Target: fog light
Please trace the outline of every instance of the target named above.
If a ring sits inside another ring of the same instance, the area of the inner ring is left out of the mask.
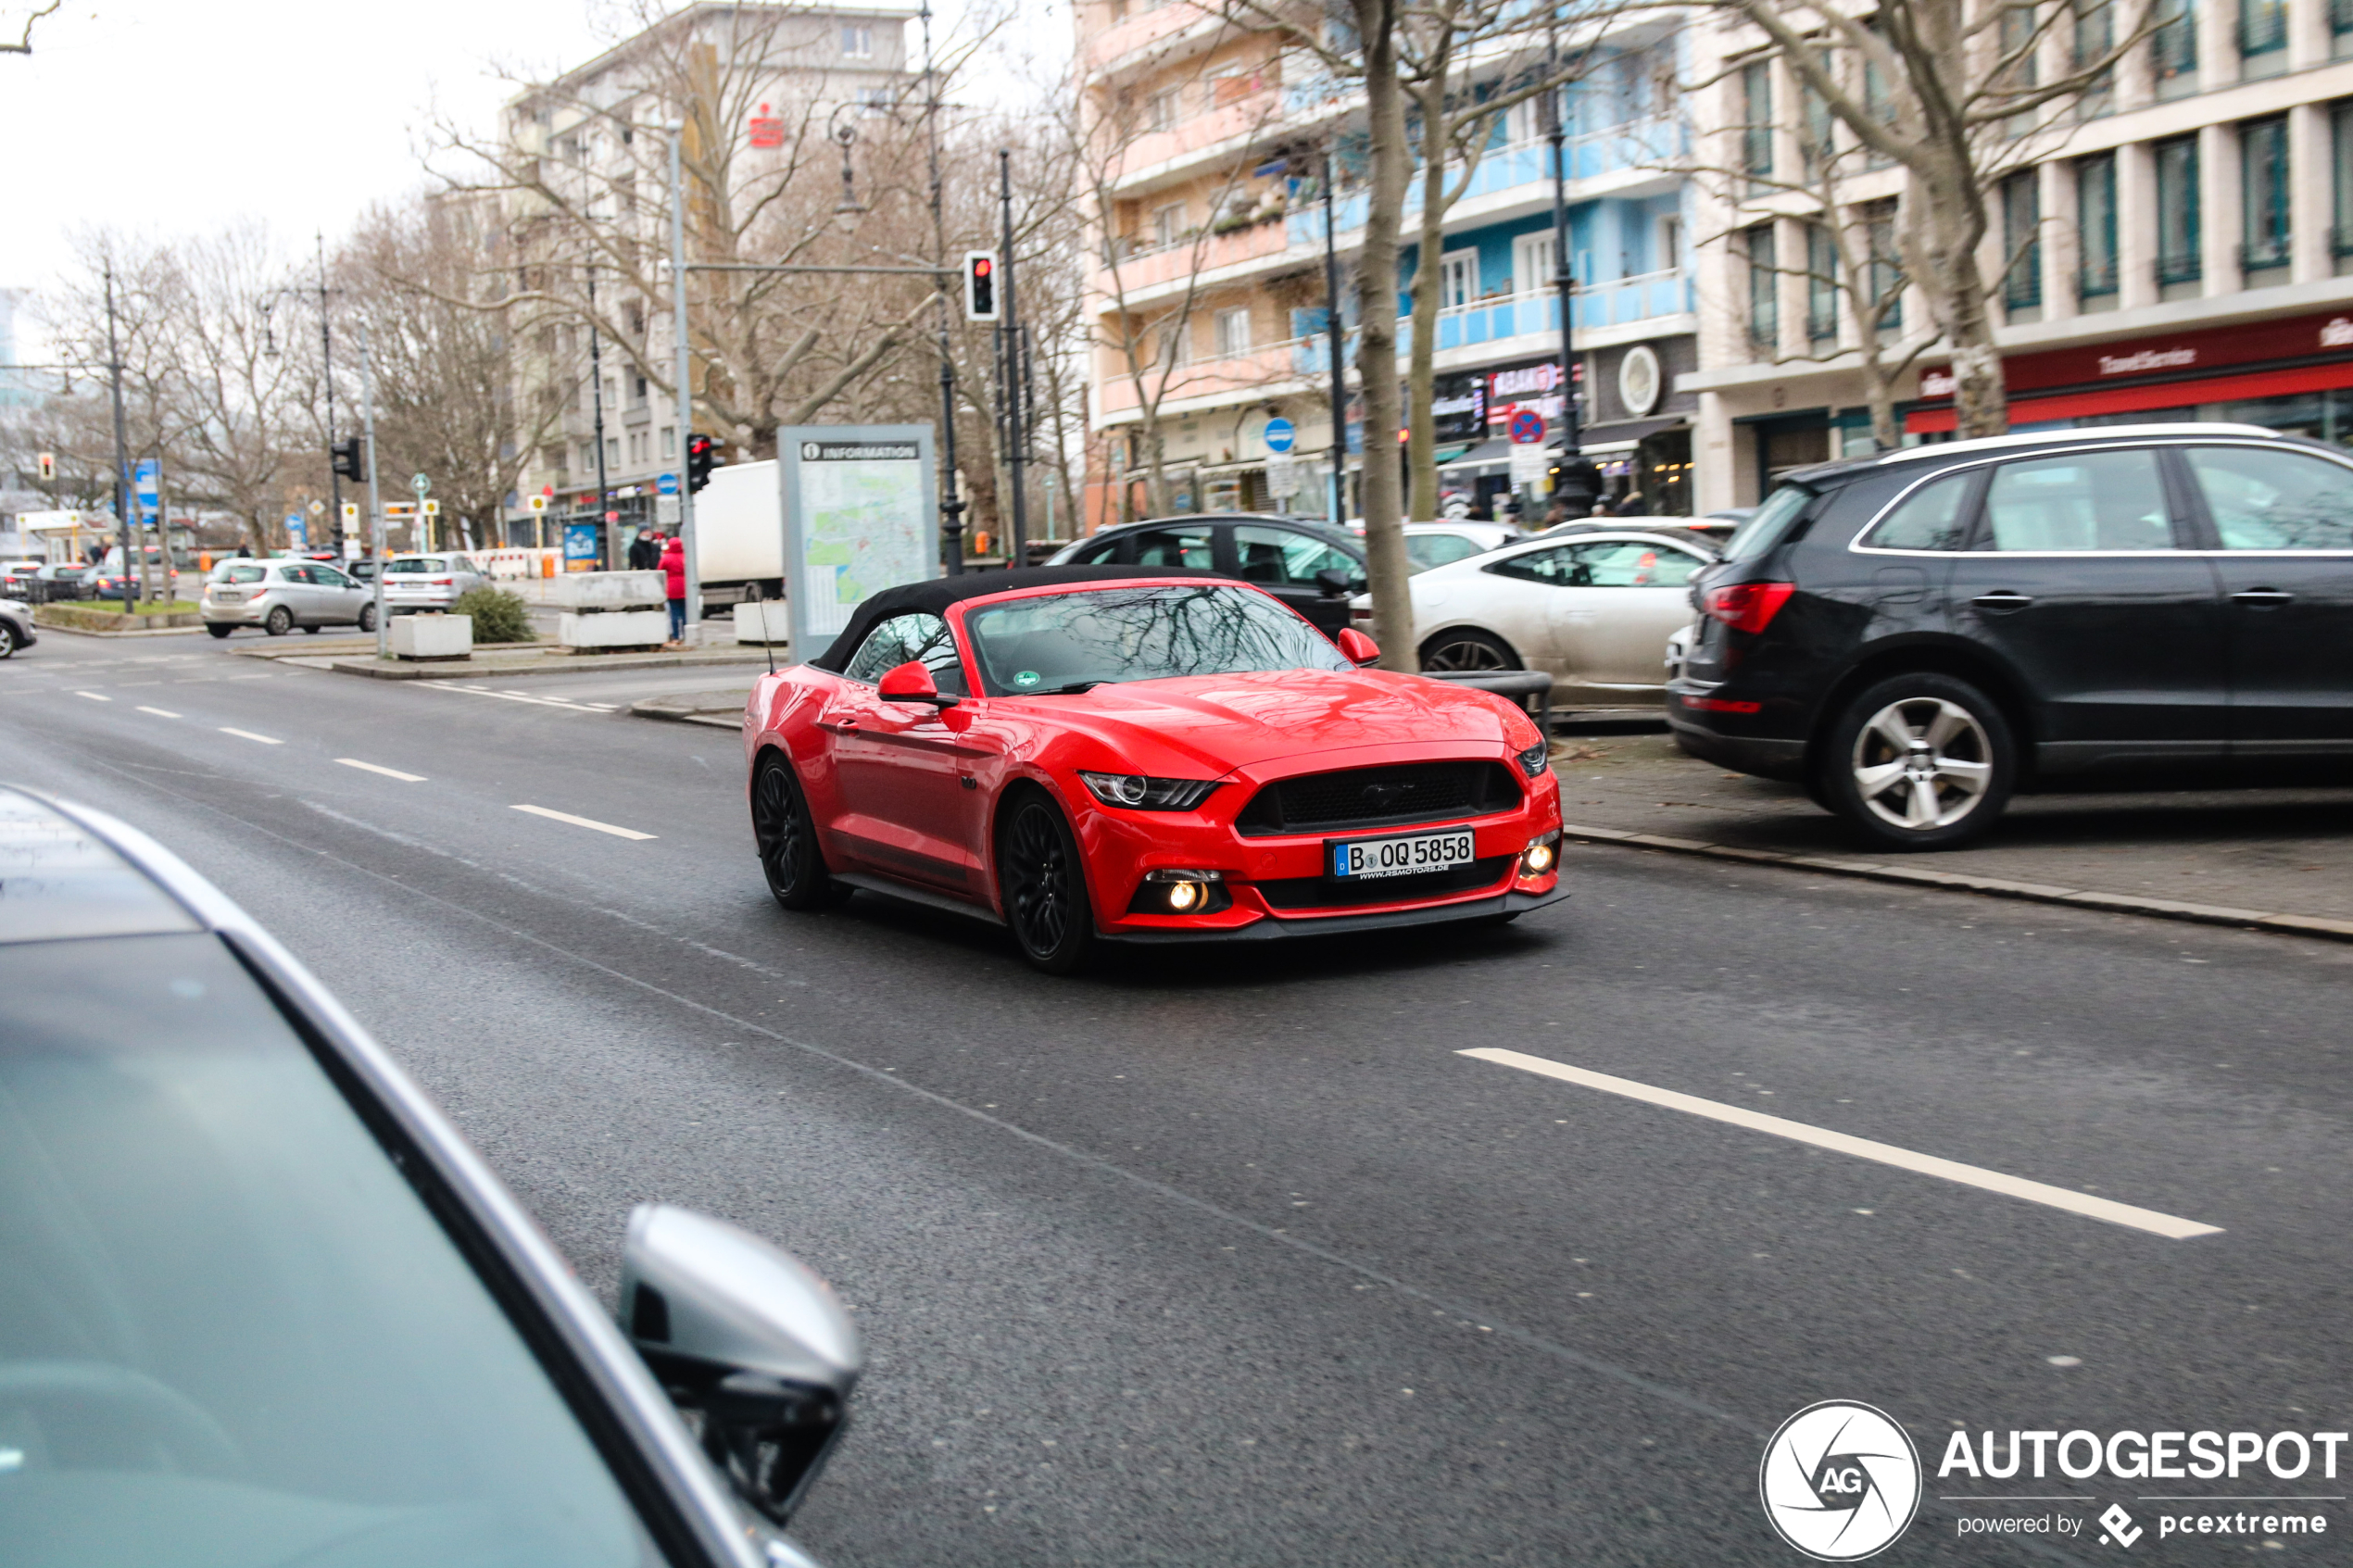
[[[1556,861],[1556,852],[1552,835],[1531,842],[1522,855],[1522,875],[1529,877],[1541,876],[1552,871]]]
[[[1168,905],[1172,912],[1180,914],[1189,912],[1199,905],[1202,898],[1203,889],[1200,883],[1181,882],[1169,884],[1166,896]]]

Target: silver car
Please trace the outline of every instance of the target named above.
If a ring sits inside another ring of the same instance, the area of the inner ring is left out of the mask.
[[[856,1329],[824,1281],[761,1237],[680,1208],[641,1205],[627,1226],[616,1325],[504,1186],[413,1082],[285,950],[216,889],[145,835],[100,814],[0,787],[0,864],[11,868],[11,897],[0,901],[0,1536],[10,1568],[85,1568],[95,1563],[632,1568],[812,1568],[781,1530],[840,1434],[863,1357]]]
[[[206,581],[198,609],[208,632],[216,637],[226,637],[239,626],[258,626],[274,637],[284,634],[298,625],[311,633],[331,623],[354,625],[363,632],[373,632],[376,615],[372,591],[327,562],[296,558],[232,558],[216,565]]]
[[[384,561],[383,574],[385,609],[391,615],[413,611],[447,610],[460,596],[472,589],[485,585],[488,581],[468,557],[458,553],[396,555]]]
[[[34,631],[34,621],[31,608],[25,601],[13,598],[0,598],[0,659],[9,659],[19,648],[31,646],[38,640]]]

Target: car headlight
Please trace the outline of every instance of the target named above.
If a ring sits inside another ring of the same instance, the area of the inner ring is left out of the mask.
[[[1079,776],[1095,798],[1105,806],[1145,810],[1188,810],[1195,808],[1219,786],[1215,781],[1169,779],[1081,771]]]
[[[1525,775],[1531,780],[1540,777],[1549,771],[1549,742],[1540,740],[1538,744],[1518,753],[1516,759]]]

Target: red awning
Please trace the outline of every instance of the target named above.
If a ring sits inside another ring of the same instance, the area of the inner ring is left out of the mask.
[[[2012,425],[2108,414],[2181,408],[2201,404],[2237,401],[2353,386],[2353,360],[2344,362],[2129,387],[2107,388],[2049,396],[2015,398],[2008,407]],[[1956,410],[1947,406],[1917,409],[1906,417],[1906,431],[1916,433],[1951,433],[1957,426]]]

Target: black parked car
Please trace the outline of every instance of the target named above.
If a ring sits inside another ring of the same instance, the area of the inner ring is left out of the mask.
[[[1323,525],[1297,519],[1245,514],[1214,514],[1143,521],[1105,530],[1057,552],[1049,564],[1164,566],[1211,570],[1258,585],[1283,601],[1331,636],[1349,624],[1349,597],[1365,590],[1365,570],[1363,541]]]
[[[2221,764],[2240,779],[2286,759],[2353,759],[2353,453],[2246,425],[2159,424],[1994,438],[1893,452],[1793,472],[1727,544],[1725,559],[1692,579],[1701,635],[1669,690],[1668,719],[1684,750],[1743,772],[1804,781],[1818,799],[1891,848],[1944,848],[1982,833],[2020,785],[2119,771]]]

